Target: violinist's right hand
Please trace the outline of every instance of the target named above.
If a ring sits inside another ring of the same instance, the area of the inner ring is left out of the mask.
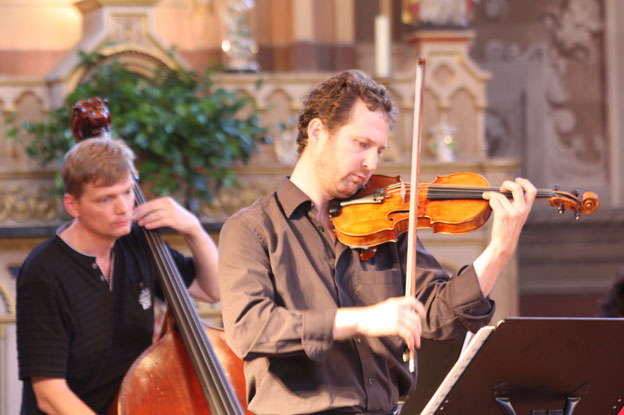
[[[412,297],[395,297],[368,307],[338,308],[334,325],[334,340],[341,340],[357,334],[376,337],[397,335],[404,339],[408,347],[412,350],[420,347],[420,338],[422,330],[421,319],[425,317],[425,311],[421,302]]]

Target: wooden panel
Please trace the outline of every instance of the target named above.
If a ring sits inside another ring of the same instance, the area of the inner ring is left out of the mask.
[[[531,317],[597,317],[600,312],[601,305],[605,295],[601,293],[589,293],[585,294],[552,294],[548,295],[530,294],[520,295],[520,311],[522,316]]]

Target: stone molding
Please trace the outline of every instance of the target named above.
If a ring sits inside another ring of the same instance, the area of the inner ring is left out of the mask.
[[[78,52],[83,51],[89,53],[96,51],[106,56],[132,51],[141,53],[163,63],[168,67],[189,66],[177,52],[170,52],[169,47],[154,30],[153,7],[157,0],[136,0],[127,2],[115,0],[84,0],[76,3],[79,9],[83,14],[83,35],[81,40],[67,55],[46,77],[46,82],[49,86],[52,107],[57,107],[61,105],[65,96],[69,91],[73,90],[83,75],[82,69],[78,68],[79,62]],[[145,61],[148,66],[150,61]]]
[[[21,223],[34,220],[37,221],[44,221],[57,220],[59,213],[58,207],[59,203],[59,199],[49,193],[53,189],[45,188],[40,188],[34,192],[21,186],[10,188],[4,187],[0,192],[0,224],[15,223]]]

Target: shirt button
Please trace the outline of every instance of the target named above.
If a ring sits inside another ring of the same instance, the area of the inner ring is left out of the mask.
[[[361,345],[362,341],[361,337],[356,337],[356,341],[359,345],[360,343]]]
[[[103,274],[102,276],[101,274],[100,279],[103,283],[104,281],[105,283],[106,279]]]
[[[373,384],[373,382],[372,378],[369,377],[368,380],[368,384],[371,385]]]
[[[92,269],[96,269],[97,267],[97,263],[95,262],[91,264],[92,268]]]

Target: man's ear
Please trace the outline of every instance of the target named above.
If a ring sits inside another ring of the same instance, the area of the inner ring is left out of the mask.
[[[63,199],[63,204],[65,208],[65,210],[73,217],[77,219],[79,215],[78,210],[78,201],[73,195],[66,193],[65,192]]]
[[[318,143],[323,134],[327,131],[321,119],[317,118],[313,118],[308,124],[307,130],[308,136],[308,144],[312,143],[310,142]]]

